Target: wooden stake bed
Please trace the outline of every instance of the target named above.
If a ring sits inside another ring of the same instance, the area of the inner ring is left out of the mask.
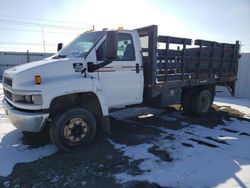
[[[141,40],[144,69],[144,81],[145,85],[144,90],[144,102],[150,104],[158,102],[160,105],[164,106],[176,102],[180,94],[177,90],[181,90],[184,87],[190,87],[202,85],[227,85],[232,95],[234,95],[235,85],[235,81],[237,80],[238,62],[240,57],[239,52],[239,40],[234,44],[220,43],[213,41],[200,40],[195,40],[193,44],[191,39],[157,35],[157,26],[155,25],[137,29]],[[178,94],[173,97],[174,101],[168,100],[167,104],[164,96],[170,96],[165,93],[169,93],[171,89],[176,90]]]

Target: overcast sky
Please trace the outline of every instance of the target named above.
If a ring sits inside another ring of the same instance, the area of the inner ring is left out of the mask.
[[[112,29],[122,26],[126,29],[131,29],[153,24],[158,24],[160,34],[198,39],[215,40],[219,42],[235,42],[235,40],[240,40],[242,44],[241,52],[250,52],[250,0],[150,0],[98,0],[35,0],[27,0],[23,1],[17,0],[0,0],[0,51],[27,51],[25,50],[43,52],[43,38],[46,44],[45,52],[55,52],[57,42],[69,43],[78,34],[89,29],[94,25],[96,29],[108,28]]]

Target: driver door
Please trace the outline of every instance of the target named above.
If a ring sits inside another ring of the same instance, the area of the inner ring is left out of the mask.
[[[140,61],[136,53],[134,45],[134,41],[133,37],[130,33],[120,32],[118,34],[118,42],[117,59],[112,62],[112,63],[97,70],[101,87],[102,93],[103,93],[109,107],[116,107],[133,104],[137,104],[142,102],[142,89],[141,84],[143,84],[143,71],[136,71],[136,63],[138,67],[140,62]],[[96,52],[98,64],[104,60],[105,48],[105,41],[103,41],[101,45],[97,48]]]

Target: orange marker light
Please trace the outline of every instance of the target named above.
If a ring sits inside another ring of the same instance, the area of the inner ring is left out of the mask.
[[[35,83],[36,85],[40,85],[42,82],[41,76],[40,75],[36,75],[35,78]]]

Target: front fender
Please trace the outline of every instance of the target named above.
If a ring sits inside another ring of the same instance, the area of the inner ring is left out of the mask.
[[[48,87],[48,88],[45,92],[44,90],[43,101],[43,109],[49,109],[50,107],[51,102],[56,98],[62,96],[77,93],[81,93],[90,92],[94,93],[97,97],[98,99],[102,110],[103,116],[105,116],[109,115],[109,112],[107,103],[104,96],[103,95],[100,91],[100,86],[98,81],[94,79],[83,79],[79,80],[75,80],[69,84],[57,84],[58,86],[63,85],[63,87],[52,87],[54,88]]]

